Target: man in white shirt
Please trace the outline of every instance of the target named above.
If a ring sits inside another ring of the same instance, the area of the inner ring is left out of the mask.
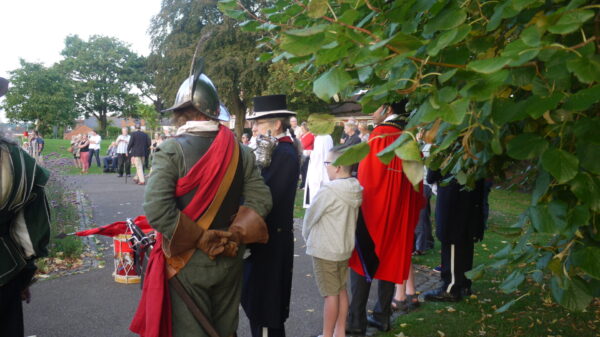
[[[88,162],[88,166],[91,166],[92,160],[92,159],[95,155],[96,158],[97,166],[99,167],[101,166],[99,157],[101,142],[101,136],[96,133],[93,129],[90,133],[89,138],[89,151],[90,153]]]
[[[119,173],[118,177],[122,177],[125,168],[125,173],[129,178],[131,175],[131,167],[130,160],[128,156],[127,150],[130,139],[127,128],[122,128],[122,134],[116,139],[117,147],[118,173]]]

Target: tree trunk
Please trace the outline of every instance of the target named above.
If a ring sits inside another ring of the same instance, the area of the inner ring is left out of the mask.
[[[107,119],[106,113],[104,112],[100,112],[99,121],[100,127],[99,134],[103,135],[102,136],[102,137],[106,137]]]

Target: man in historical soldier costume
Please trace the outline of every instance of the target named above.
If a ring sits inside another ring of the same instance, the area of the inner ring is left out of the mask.
[[[141,301],[130,329],[143,336],[233,336],[237,330],[245,244],[268,241],[268,232],[263,218],[271,209],[271,195],[260,174],[251,151],[238,143],[230,130],[218,122],[229,119],[228,111],[221,105],[214,85],[206,75],[197,72],[184,81],[177,94],[174,106],[168,110],[173,111],[175,124],[180,125],[174,138],[165,141],[155,151],[152,174],[148,180],[143,207],[150,225],[159,232],[149,263]],[[209,327],[202,321],[207,319]]]
[[[364,189],[361,210],[357,224],[356,245],[349,264],[352,269],[350,275],[352,295],[347,326],[347,332],[352,335],[363,335],[366,331],[367,323],[383,331],[390,330],[391,304],[396,284],[402,284],[408,279],[411,266],[414,232],[423,202],[421,187],[417,191],[402,172],[402,160],[396,156],[388,164],[384,164],[377,155],[400,136],[406,123],[407,113],[405,109],[406,101],[382,105],[373,115],[373,120],[377,125],[369,137],[370,152],[360,163],[358,171],[358,180]],[[372,278],[378,280],[378,293],[377,302],[371,315],[367,316],[366,307]]]
[[[288,119],[296,113],[286,109],[286,95],[272,95],[254,98],[254,111],[247,119],[254,120],[258,128],[257,153],[259,164],[263,164],[262,175],[271,192],[273,200],[273,209],[266,218],[269,234],[269,242],[265,244],[254,244],[250,246],[251,255],[246,259],[244,269],[244,285],[242,295],[242,305],[249,319],[253,337],[272,337],[285,336],[284,323],[288,317],[291,292],[294,242],[293,225],[293,209],[299,173],[299,162],[298,149],[288,131],[293,133]],[[269,139],[277,143],[271,153],[264,153],[264,144],[268,144]]]
[[[24,336],[22,300],[29,302],[30,298],[29,287],[33,281],[36,268],[33,259],[46,256],[50,233],[50,211],[44,191],[44,187],[49,179],[49,171],[37,165],[35,159],[29,155],[17,144],[9,140],[0,133],[0,336]],[[8,81],[0,77],[0,97],[7,91]]]

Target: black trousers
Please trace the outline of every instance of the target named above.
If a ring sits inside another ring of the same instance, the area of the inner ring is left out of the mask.
[[[131,174],[131,166],[130,157],[122,153],[118,153],[118,171],[119,175],[123,175],[124,168],[126,174],[129,175]]]
[[[309,163],[310,158],[308,155],[307,157],[303,157],[303,159],[300,170],[301,174],[301,183],[300,188],[304,188],[306,184],[306,179],[307,171]]]
[[[350,269],[351,295],[351,300],[349,308],[349,314],[346,326],[350,329],[360,329],[365,331],[367,326],[367,311],[366,307],[368,300],[371,284],[365,277]],[[373,315],[375,319],[383,323],[387,322],[391,315],[391,303],[395,289],[395,284],[392,282],[378,280],[378,290],[377,301],[373,311]]]
[[[465,272],[471,270],[473,265],[474,243],[469,240],[468,242],[453,244],[442,242],[442,255],[441,253],[442,264],[441,277],[446,291],[456,295],[460,294],[461,289],[471,287],[471,280],[465,276]]]
[[[24,336],[23,314],[21,296],[20,277],[16,277],[0,288],[0,335],[8,337],[20,337]]]
[[[272,327],[267,328],[268,332],[266,337],[285,337],[285,327],[282,325],[281,327],[275,328],[270,328]],[[257,324],[251,321],[250,320],[250,325],[251,329],[252,337],[263,337],[263,326]]]
[[[415,229],[414,250],[421,251],[425,251],[434,248],[434,239],[432,234],[431,217],[431,211],[430,200],[432,196],[432,192],[431,187],[427,185],[423,185],[423,192],[426,202],[423,208],[420,212],[419,217],[419,221]]]

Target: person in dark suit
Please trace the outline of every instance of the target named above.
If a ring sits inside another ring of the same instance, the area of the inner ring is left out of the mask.
[[[289,316],[289,308],[291,293],[294,243],[293,224],[293,208],[299,173],[299,163],[298,150],[288,132],[290,125],[289,118],[296,113],[287,110],[286,95],[273,95],[254,98],[254,112],[246,118],[256,121],[259,135],[258,144],[260,150],[261,142],[260,135],[272,134],[278,141],[272,152],[270,165],[262,168],[262,175],[272,195],[273,205],[272,210],[266,218],[269,234],[269,243],[249,245],[251,255],[245,260],[244,273],[244,281],[241,303],[249,320],[253,337],[285,337],[284,323]]]
[[[149,136],[145,133],[140,130],[141,128],[140,124],[135,123],[135,129],[136,131],[132,133],[128,146],[128,154],[136,168],[136,176],[133,180],[139,185],[145,185],[144,167],[144,163],[145,157],[149,150],[151,143]]]
[[[448,184],[442,183],[445,179],[439,171],[429,171],[427,175],[427,182],[431,184],[438,183],[436,207],[436,235],[442,244],[441,265],[441,278],[444,284],[439,288],[426,292],[423,296],[425,301],[442,301],[453,302],[460,301],[463,296],[471,295],[471,280],[464,273],[472,269],[474,248],[474,243],[482,240],[484,235],[484,213],[483,208],[485,195],[483,178],[475,182],[475,187],[471,190],[467,190],[466,186],[462,186],[454,178]]]

